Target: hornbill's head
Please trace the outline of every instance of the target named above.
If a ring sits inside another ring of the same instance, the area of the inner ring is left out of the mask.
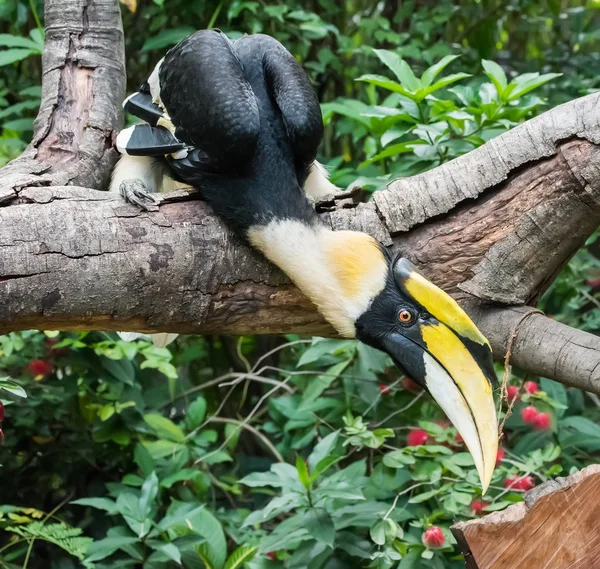
[[[332,314],[331,305],[322,311],[333,322],[343,323],[342,312],[352,319],[356,338],[389,354],[394,362],[431,394],[457,429],[472,455],[484,490],[488,488],[496,462],[498,434],[493,388],[497,381],[494,370],[490,345],[468,316],[450,296],[421,275],[406,258],[391,258],[378,244],[367,235],[353,232],[333,232],[331,236],[346,234],[330,259],[336,266],[335,274],[338,285],[338,303]]]

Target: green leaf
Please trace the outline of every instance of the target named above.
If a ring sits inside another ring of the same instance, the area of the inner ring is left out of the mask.
[[[21,386],[15,382],[7,378],[0,378],[0,390],[3,389],[7,391],[13,395],[23,398],[27,398],[27,394],[25,390]]]
[[[170,559],[174,561],[179,564],[181,564],[181,554],[178,548],[172,543],[163,543],[152,540],[150,540],[146,543],[153,549],[162,553]]]
[[[360,81],[375,85],[400,94],[404,95],[412,100],[416,100],[416,95],[402,86],[402,85],[384,76],[373,74],[366,74],[357,78],[356,81]]]
[[[84,562],[89,563],[99,561],[108,557],[125,546],[136,544],[139,540],[135,537],[116,536],[114,537],[109,537],[91,544],[87,551],[87,556]]]
[[[329,456],[321,460],[314,469],[315,470],[311,469],[310,476],[310,480],[311,486],[317,478],[323,473],[328,470],[331,466],[335,464],[343,458],[341,457]]]
[[[168,419],[158,414],[153,413],[144,415],[144,421],[157,432],[160,437],[170,440],[174,442],[183,443],[185,440],[185,436],[182,430],[171,421]]]
[[[441,487],[430,491],[419,494],[410,498],[408,503],[420,503],[424,502],[441,493],[445,492],[451,488],[452,484],[446,484]]]
[[[394,74],[403,86],[410,91],[414,92],[421,88],[421,82],[416,76],[408,64],[397,54],[389,50],[375,49],[373,51],[377,56]]]
[[[21,133],[33,130],[33,118],[23,118],[9,121],[3,124],[2,127],[5,131],[13,131]]]
[[[531,91],[548,82],[557,77],[562,76],[562,73],[549,73],[540,75],[536,74],[531,74],[535,77],[531,77],[523,81],[519,81],[519,77],[512,81],[508,87],[510,90],[507,100],[511,102],[520,98]]]
[[[157,441],[143,442],[142,444],[149,452],[154,461],[168,456],[173,457],[176,455],[187,451],[185,445],[162,439]]]
[[[316,540],[327,544],[328,546],[333,547],[335,539],[335,528],[333,520],[327,511],[322,508],[315,508],[307,511],[305,518],[305,526],[311,536]]]
[[[311,485],[308,469],[306,463],[303,458],[299,455],[297,455],[296,460],[296,468],[298,473],[298,477],[303,486],[307,489],[309,489]]]
[[[404,468],[404,466],[409,465],[415,464],[416,459],[413,455],[403,451],[404,450],[394,450],[384,455],[383,460],[384,465],[390,468]]]
[[[206,415],[207,405],[206,401],[204,397],[200,396],[192,402],[189,406],[187,410],[186,419],[186,423],[191,430],[198,428],[202,424],[204,420]]]
[[[303,400],[308,402],[316,400],[332,383],[338,379],[340,375],[348,366],[352,360],[348,358],[348,360],[340,362],[328,368],[324,374],[312,379],[304,393]],[[304,407],[301,403],[299,410],[300,410]]]
[[[8,34],[0,34],[0,47],[17,48],[25,48],[28,50],[38,50],[38,46],[35,42],[30,39],[25,37]]]
[[[502,67],[493,61],[483,59],[482,63],[485,73],[490,79],[495,87],[499,97],[502,99],[507,86],[507,77]]]
[[[380,546],[384,545],[386,540],[386,525],[385,520],[382,519],[377,521],[371,526],[370,531],[370,537],[374,543]]]
[[[170,488],[176,483],[182,481],[194,480],[198,477],[202,477],[205,475],[202,471],[192,468],[185,468],[170,475],[161,480],[160,486],[164,488]]]
[[[392,157],[402,154],[412,152],[415,146],[422,144],[426,144],[424,141],[414,140],[393,145],[389,147],[360,164],[359,168],[367,166],[385,158]]]
[[[172,28],[162,30],[158,35],[145,41],[142,47],[142,52],[158,49],[161,49],[178,43],[196,31],[195,27],[187,26]]]
[[[429,67],[423,74],[421,78],[421,83],[423,87],[428,87],[436,76],[452,62],[456,59],[460,57],[459,55],[448,55],[443,57],[439,62]]]
[[[148,476],[154,471],[155,467],[153,459],[149,451],[142,445],[138,443],[135,448],[134,453],[134,459],[136,463],[144,475],[144,476]]]
[[[460,72],[455,74],[448,75],[443,78],[432,85],[420,90],[416,93],[416,100],[419,101],[423,100],[425,97],[445,87],[458,81],[471,76],[470,74]]]
[[[416,466],[412,474],[413,479],[419,481],[435,482],[441,478],[442,472],[442,468],[440,464],[436,462],[432,461],[420,461]]]
[[[246,563],[250,561],[255,557],[258,547],[256,546],[242,545],[235,550],[229,557],[225,565],[224,569],[241,569]]]
[[[107,498],[84,498],[69,502],[72,504],[84,506],[88,506],[93,508],[102,510],[106,511],[110,515],[114,515],[118,513],[117,507],[115,502]]]
[[[0,51],[0,66],[8,65],[24,59],[32,55],[37,53],[37,49],[36,51],[29,49],[10,49],[8,50]]]
[[[331,433],[322,439],[313,449],[308,458],[308,464],[310,471],[314,473],[315,469],[317,469],[317,465],[324,459],[328,457],[335,447],[339,437],[339,430]]]
[[[158,478],[155,472],[152,472],[150,476],[147,477],[142,487],[138,505],[140,514],[145,518],[149,517],[158,493]]]
[[[545,378],[541,378],[541,387],[543,391],[547,393],[550,398],[559,403],[562,406],[554,409],[558,418],[562,417],[565,413],[568,407],[568,400],[566,388],[561,383]]]
[[[559,428],[558,433],[561,446],[565,449],[574,447],[579,448],[584,448],[592,452],[600,450],[600,427],[594,422],[584,417],[578,416],[571,416],[562,419],[559,423]]]
[[[42,53],[45,45],[44,30],[39,28],[33,28],[29,33],[30,38],[33,40],[34,44],[39,52]]]
[[[353,353],[356,343],[355,341],[345,340],[336,340],[320,338],[313,338],[313,342],[310,347],[303,352],[297,364],[297,368],[312,363],[327,355],[337,355],[347,353]]]

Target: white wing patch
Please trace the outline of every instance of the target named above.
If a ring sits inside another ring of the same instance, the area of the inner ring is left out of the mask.
[[[308,176],[304,185],[304,190],[309,197],[316,201],[324,197],[333,193],[337,193],[341,190],[328,180],[329,175],[325,167],[315,160],[311,166],[309,176]]]

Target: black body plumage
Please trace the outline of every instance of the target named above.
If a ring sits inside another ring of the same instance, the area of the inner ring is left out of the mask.
[[[174,178],[197,188],[219,216],[243,236],[251,225],[263,225],[274,219],[298,219],[310,223],[316,223],[316,215],[302,189],[322,137],[322,118],[318,100],[303,69],[281,44],[269,36],[251,35],[232,41],[219,31],[203,29],[184,40],[168,52],[159,68],[160,103],[174,129],[172,138],[186,146],[187,154],[171,156],[152,149],[147,143],[146,155],[162,154]],[[153,102],[146,82],[137,94],[127,100],[125,108],[151,125],[158,125],[157,109],[163,110]],[[165,135],[163,126],[153,126],[157,136],[157,147],[164,146]],[[127,153],[140,155],[139,149],[130,151],[128,142]]]

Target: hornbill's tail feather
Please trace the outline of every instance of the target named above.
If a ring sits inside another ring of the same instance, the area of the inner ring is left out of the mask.
[[[280,110],[293,151],[295,160],[298,165],[307,166],[315,160],[317,150],[323,135],[323,124],[320,106],[315,92],[305,72],[293,56],[275,40],[268,38],[275,44],[272,48],[266,51],[263,57],[263,68],[268,89]]]
[[[165,57],[158,71],[161,102],[168,111],[175,129],[175,138],[206,153],[209,163],[218,170],[229,171],[232,163],[243,164],[253,156],[260,129],[259,111],[254,94],[231,43],[223,33],[212,30],[202,30],[194,34],[170,50]]]
[[[119,152],[133,156],[157,156],[175,153],[186,148],[186,145],[177,139],[167,128],[160,126],[151,126],[148,124],[141,124],[122,130],[117,137],[116,145]]]

